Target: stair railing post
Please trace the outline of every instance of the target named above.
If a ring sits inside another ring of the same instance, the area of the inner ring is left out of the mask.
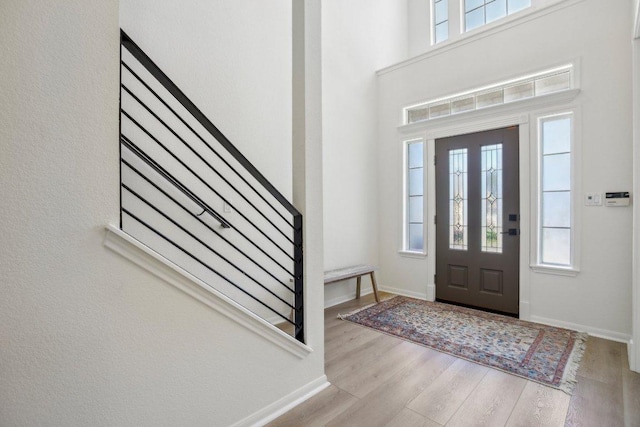
[[[303,237],[303,219],[301,213],[293,217],[294,225],[294,279],[295,311],[294,315],[295,331],[295,338],[299,341],[304,343],[304,305],[303,282],[304,271],[303,268],[303,246],[302,241]]]

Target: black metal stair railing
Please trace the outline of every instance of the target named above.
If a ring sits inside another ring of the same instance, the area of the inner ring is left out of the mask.
[[[125,32],[121,31],[120,157],[121,161],[121,228],[170,259],[212,287],[226,289],[229,297],[264,318],[280,319],[272,322],[290,324],[295,338],[304,343],[303,304],[303,282],[302,215],[240,152],[160,69]]]

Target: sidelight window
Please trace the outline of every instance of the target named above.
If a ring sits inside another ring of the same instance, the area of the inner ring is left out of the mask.
[[[573,214],[572,198],[573,190],[572,167],[573,115],[569,113],[539,118],[539,217],[539,247],[538,252],[539,264],[564,267],[571,267],[573,256],[572,240],[573,226]]]
[[[424,229],[424,140],[412,140],[405,143],[405,194],[404,211],[405,215],[404,228],[404,250],[411,252],[424,253],[425,248],[424,239],[425,234]]]

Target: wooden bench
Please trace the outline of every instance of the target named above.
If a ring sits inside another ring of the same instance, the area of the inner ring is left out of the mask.
[[[357,278],[356,297],[359,300],[361,291],[361,277],[365,275],[370,275],[373,290],[376,302],[380,302],[377,290],[377,286],[374,271],[378,268],[368,265],[357,265],[324,272],[324,283],[325,285],[336,282],[353,278]]]

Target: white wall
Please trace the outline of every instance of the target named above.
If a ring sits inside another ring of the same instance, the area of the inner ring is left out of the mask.
[[[578,57],[581,63],[581,92],[576,101],[582,111],[581,134],[582,177],[580,184],[583,192],[629,191],[632,185],[632,144],[630,27],[629,22],[630,2],[605,2],[587,0],[579,2],[566,2],[552,13],[543,14],[502,31],[485,33],[436,50],[379,74],[379,119],[380,216],[382,225],[380,238],[381,286],[398,289],[410,294],[426,296],[427,285],[433,284],[432,274],[427,274],[429,259],[405,259],[397,253],[401,243],[402,217],[402,184],[401,135],[398,131],[401,107],[568,62]],[[581,272],[576,278],[532,273],[525,269],[523,280],[530,280],[530,315],[538,319],[582,326],[591,331],[621,340],[628,339],[631,332],[631,239],[632,213],[630,208],[586,208],[577,203],[583,220],[579,231],[581,243]]]
[[[0,361],[0,417],[3,425],[221,425],[231,425],[323,375],[323,334],[312,333],[309,344],[317,351],[299,360],[103,247],[104,226],[117,223],[119,215],[118,107],[119,16],[118,1],[86,2],[8,0],[0,4],[0,97],[4,100],[0,106],[0,221],[3,229],[0,250]],[[290,7],[278,2],[228,2],[214,15],[194,6],[192,17],[174,10],[174,26],[165,27],[166,35],[130,28],[131,35],[152,43],[162,66],[178,71],[175,81],[185,81],[189,93],[232,139],[258,145],[257,163],[271,163],[269,151],[286,151],[276,158],[289,168],[280,175],[265,171],[287,193],[291,176],[290,143],[290,60],[290,11]],[[203,55],[221,44],[239,46],[225,50],[234,67],[227,69],[211,60],[206,71],[191,66],[177,27],[201,31],[207,25],[228,29],[196,41]],[[228,91],[216,94],[198,91],[194,85],[205,80],[205,74]],[[153,22],[161,17],[156,4],[141,11]],[[234,100],[233,90],[258,93],[255,99],[243,92],[244,108]],[[322,325],[320,310],[314,310],[309,322]],[[266,53],[257,55],[264,41]],[[270,125],[260,118],[268,114]]]
[[[431,27],[430,23],[431,15],[431,0],[408,0],[408,26],[407,24],[409,38],[408,41],[408,52],[410,58],[418,55],[427,51],[431,44]]]
[[[407,58],[407,1],[387,0],[362,0],[348,1],[330,0],[323,2],[323,112],[324,214],[325,270],[343,267],[359,263],[378,264],[378,223],[377,212],[378,196],[376,143],[377,139],[376,84],[375,70]],[[325,302],[328,306],[355,296],[355,279],[347,283],[333,284],[325,289]],[[369,284],[366,278],[362,292],[370,292]]]
[[[192,0],[181,2],[160,2],[149,0],[121,0],[120,5],[120,25],[207,116],[256,167],[290,200],[291,193],[291,2],[271,0],[214,1]]]

